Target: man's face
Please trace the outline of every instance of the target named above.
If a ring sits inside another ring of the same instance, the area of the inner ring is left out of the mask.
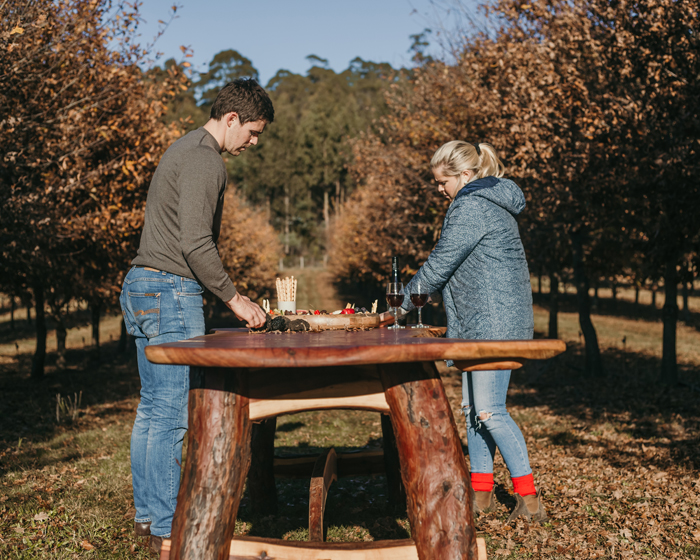
[[[231,113],[226,115],[227,123],[227,128],[224,143],[224,150],[234,156],[239,155],[249,146],[257,144],[259,136],[263,131],[267,122],[263,120],[248,122],[242,125],[236,113]]]

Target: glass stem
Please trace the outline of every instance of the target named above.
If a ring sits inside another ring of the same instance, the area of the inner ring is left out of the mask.
[[[418,307],[418,325],[422,325],[422,317],[421,313],[422,309],[421,307]]]

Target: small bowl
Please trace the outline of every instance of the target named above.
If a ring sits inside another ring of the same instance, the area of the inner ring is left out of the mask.
[[[277,309],[284,312],[285,311],[290,311],[294,313],[296,313],[296,303],[295,301],[287,302],[282,301],[278,301],[277,305]]]

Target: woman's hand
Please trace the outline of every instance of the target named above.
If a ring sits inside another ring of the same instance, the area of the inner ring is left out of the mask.
[[[387,311],[380,314],[380,327],[385,327],[394,323],[395,319],[394,315],[391,311]]]

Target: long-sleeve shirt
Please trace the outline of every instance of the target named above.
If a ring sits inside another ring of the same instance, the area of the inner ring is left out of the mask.
[[[236,294],[236,290],[221,261],[216,244],[220,232],[224,195],[227,179],[226,169],[218,142],[206,129],[200,128],[182,137],[170,146],[162,157],[150,184],[146,205],[144,226],[137,255],[131,264],[151,267],[196,280],[215,295],[227,302]]]

